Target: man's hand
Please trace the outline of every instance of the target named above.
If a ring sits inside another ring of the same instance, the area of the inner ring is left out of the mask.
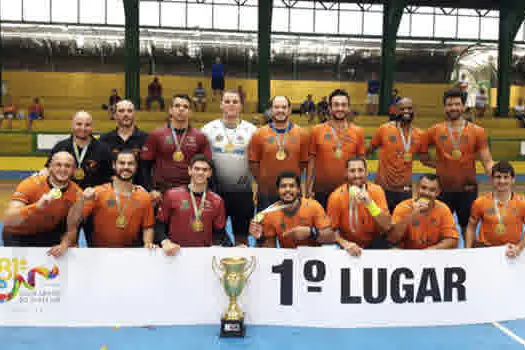
[[[341,240],[341,242],[339,242],[340,246],[345,250],[352,256],[358,257],[361,256],[362,249],[356,244],[356,243],[344,240]]]
[[[161,244],[165,255],[170,256],[174,256],[180,249],[180,245],[174,243],[170,240],[169,239],[165,239]]]
[[[83,192],[83,196],[84,200],[92,200],[96,198],[96,193],[94,188],[90,187],[87,187]]]
[[[261,238],[263,233],[263,228],[261,224],[254,221],[251,221],[249,228],[249,233],[257,240]]]
[[[156,190],[152,191],[151,190],[150,194],[152,198],[152,199],[157,205],[161,203],[162,203],[163,198],[161,193],[158,191],[154,191]]]
[[[311,228],[310,227],[302,226],[297,226],[288,231],[283,233],[284,238],[285,237],[290,236],[296,241],[300,241],[305,240],[309,237],[311,232]]]
[[[356,193],[355,197],[355,201],[358,203],[364,203],[365,205],[370,203],[370,197],[367,190],[361,189]]]
[[[429,210],[429,201],[425,199],[419,199],[413,203],[413,215],[416,216]]]
[[[151,249],[155,249],[159,247],[155,244],[151,242],[148,242],[144,244],[144,248]]]
[[[69,247],[69,243],[67,241],[63,240],[60,244],[53,246],[52,248],[48,250],[47,254],[56,258],[60,257],[66,253]]]
[[[508,244],[506,250],[506,256],[509,258],[514,258],[518,257],[521,252],[522,248],[518,245],[512,244]]]
[[[40,209],[47,207],[50,204],[55,200],[51,194],[50,193],[46,193],[39,199],[36,205],[37,208]]]

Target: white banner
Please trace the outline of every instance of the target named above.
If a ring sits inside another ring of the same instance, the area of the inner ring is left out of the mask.
[[[188,325],[219,324],[221,313],[225,311],[228,301],[219,279],[212,270],[212,257],[256,256],[256,267],[239,300],[246,317],[246,324],[327,327],[367,327],[447,325],[480,323],[525,318],[525,255],[513,261],[504,256],[504,247],[471,250],[429,251],[364,251],[360,258],[352,258],[343,251],[327,248],[301,248],[296,250],[231,248],[185,248],[176,257],[166,257],[160,250],[152,252],[145,249],[72,249],[61,259],[48,258],[45,249],[0,248],[0,297],[0,326],[105,326]]]
[[[36,147],[37,147],[36,151],[41,152],[47,152],[51,151],[54,146],[59,142],[68,138],[72,135],[68,133],[61,134],[37,134],[37,143]],[[94,134],[93,136],[98,139],[100,135]]]

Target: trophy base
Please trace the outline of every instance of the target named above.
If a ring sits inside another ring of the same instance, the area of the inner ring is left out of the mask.
[[[244,319],[236,320],[229,320],[221,319],[221,322],[220,337],[234,337],[241,338],[245,336],[245,334]]]

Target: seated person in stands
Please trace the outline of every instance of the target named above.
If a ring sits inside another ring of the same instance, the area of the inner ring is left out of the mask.
[[[239,85],[237,91],[238,95],[239,93],[240,100],[242,107],[243,108],[241,112],[244,112],[244,108],[246,100],[246,94],[241,85]]]
[[[525,128],[525,107],[524,100],[521,96],[518,100],[518,103],[514,106],[514,110],[515,116],[519,122],[521,128]]]
[[[196,112],[200,111],[205,112],[206,108],[207,101],[206,100],[206,91],[203,86],[202,82],[198,82],[197,86],[194,90],[193,98],[193,102],[195,109]],[[199,106],[201,106],[200,110],[199,111]]]
[[[399,94],[399,93],[398,89],[393,89],[391,99],[389,105],[389,120],[394,122],[397,118],[397,104],[402,98]]]
[[[507,245],[506,254],[509,258],[514,258],[519,255],[525,246],[525,239],[520,238],[525,222],[525,198],[520,194],[513,192],[513,186],[515,183],[515,170],[509,162],[503,161],[493,165],[491,179],[493,192],[487,193],[477,198],[472,205],[471,214],[466,233],[466,248],[483,247]],[[481,222],[479,233],[476,238],[477,225]]]
[[[486,109],[488,105],[488,96],[485,88],[481,87],[479,92],[476,95],[475,106],[476,112],[476,116],[477,118],[484,117]]]
[[[435,174],[426,174],[421,176],[414,198],[403,201],[395,208],[392,218],[393,226],[388,235],[388,240],[399,248],[404,249],[451,249],[457,247],[459,235],[456,228],[454,218],[449,208],[442,202],[437,200],[441,191],[441,187],[438,179]]]
[[[323,123],[327,121],[328,120],[329,110],[329,105],[327,100],[327,96],[324,96],[320,102],[318,102],[317,107],[317,114],[320,122]]]
[[[117,91],[117,89],[112,89],[111,92],[111,96],[110,94],[108,104],[107,106],[108,114],[111,120],[114,120],[115,118],[116,104],[122,100]]]
[[[16,117],[17,113],[17,109],[16,105],[13,104],[11,96],[8,96],[3,108],[3,114],[0,115],[0,130],[4,119],[7,119],[7,129],[11,130],[12,128],[12,120]]]
[[[306,115],[309,119],[309,123],[314,120],[315,114],[315,104],[312,98],[312,94],[309,94],[306,100],[301,104],[300,109],[300,114],[301,116]]]
[[[150,111],[152,102],[156,102],[155,101],[159,103],[162,111],[164,111],[165,107],[164,99],[162,93],[162,86],[159,81],[158,77],[155,77],[153,81],[148,85],[148,95],[146,99],[146,107],[148,111],[149,109]]]
[[[34,120],[39,119],[44,119],[44,110],[42,105],[40,102],[39,98],[34,98],[34,101],[32,105],[28,107],[27,128],[28,132],[32,130],[33,122]]]

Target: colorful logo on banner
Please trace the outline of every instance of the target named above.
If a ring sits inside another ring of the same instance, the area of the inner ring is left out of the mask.
[[[59,274],[59,269],[57,265],[54,265],[50,271],[47,267],[40,266],[29,269],[26,258],[0,258],[0,289],[8,289],[8,281],[13,281],[11,291],[6,293],[0,292],[0,304],[8,302],[14,299],[19,293],[21,286],[22,286],[29,290],[33,290],[37,287],[36,282],[36,276],[39,275],[47,280],[56,278]],[[27,279],[23,276],[27,270]]]

